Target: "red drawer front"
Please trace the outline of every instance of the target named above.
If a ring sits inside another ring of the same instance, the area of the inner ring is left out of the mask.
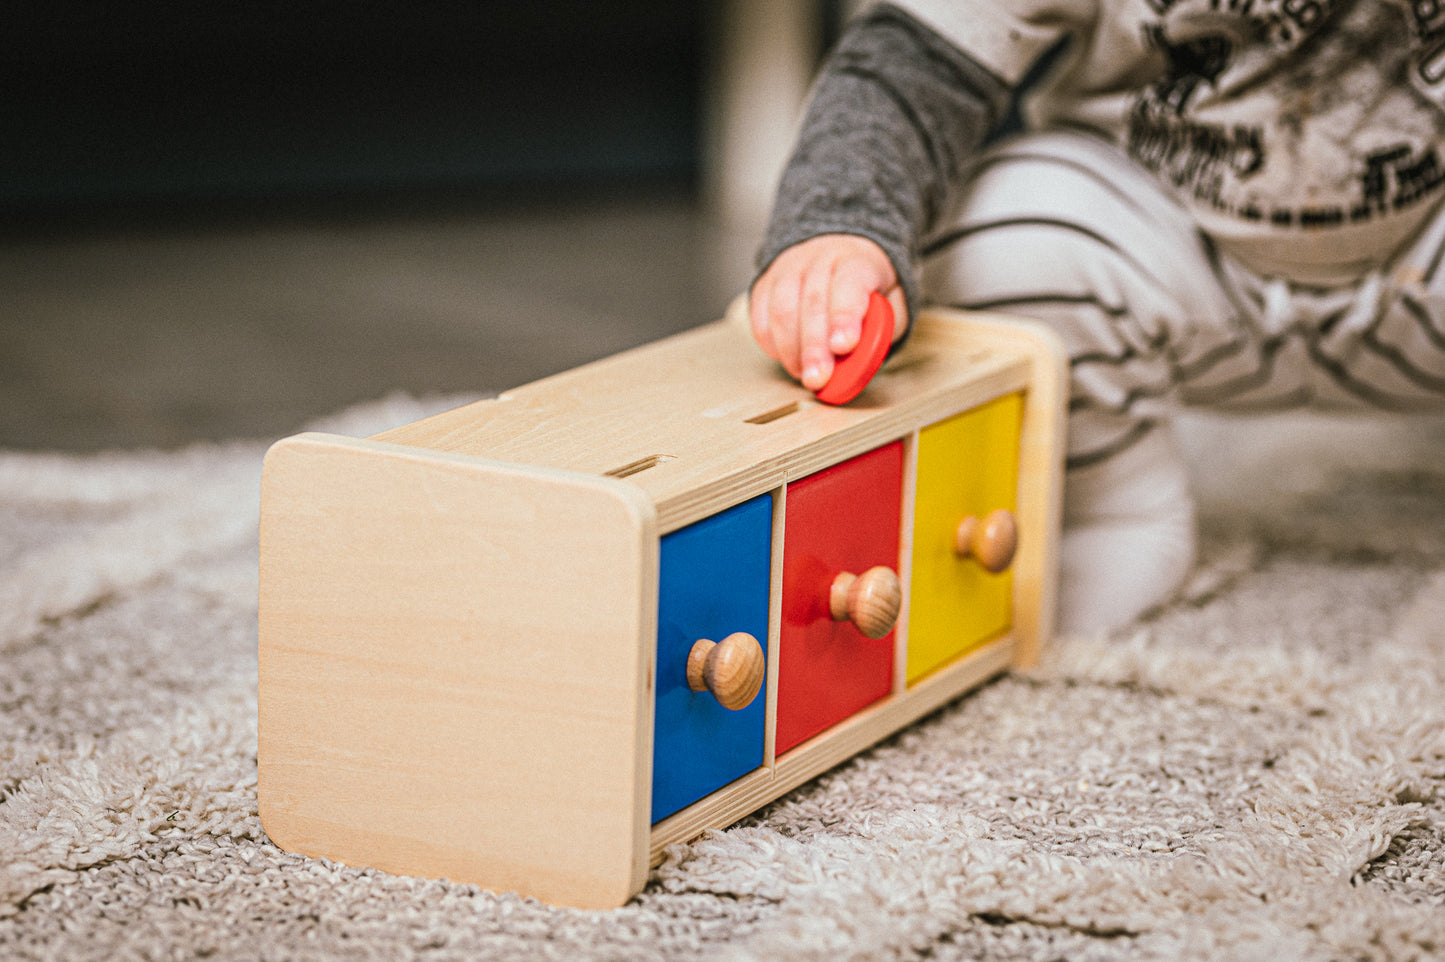
[[[839,572],[858,574],[879,565],[898,571],[903,458],[902,442],[895,442],[790,484],[787,488],[781,635],[778,668],[776,750],[779,755],[890,693],[893,684],[894,650],[892,631],[881,639],[869,639],[850,623],[833,620],[829,606],[830,587]]]

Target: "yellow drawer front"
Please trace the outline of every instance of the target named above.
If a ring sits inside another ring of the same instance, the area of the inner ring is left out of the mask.
[[[908,635],[907,678],[909,684],[1010,627],[1012,574],[1008,569],[993,575],[972,557],[960,557],[955,550],[955,534],[962,518],[971,515],[981,518],[996,509],[1015,510],[1023,397],[1014,393],[921,430],[918,445],[912,580]]]

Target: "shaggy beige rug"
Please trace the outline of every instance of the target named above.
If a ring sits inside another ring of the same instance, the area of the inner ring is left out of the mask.
[[[1005,677],[729,829],[672,851],[639,899],[616,912],[576,912],[442,882],[402,878],[282,853],[262,833],[255,802],[255,525],[261,442],[197,446],[180,452],[60,456],[0,452],[0,959],[1117,959],[1445,959],[1445,428],[1438,421],[1378,422],[1300,416],[1264,424],[1199,421],[1189,432],[1205,491],[1205,562],[1187,597],[1114,639],[1064,639],[1038,673]],[[439,407],[399,397],[349,412],[322,429],[364,435]]]

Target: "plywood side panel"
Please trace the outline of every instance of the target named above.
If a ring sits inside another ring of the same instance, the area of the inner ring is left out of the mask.
[[[279,845],[294,851],[410,874],[446,877],[578,906],[616,906],[644,883],[652,710],[650,672],[657,603],[657,539],[653,508],[635,488],[614,479],[586,477],[312,433],[282,441],[267,456],[263,482],[261,563],[259,795],[263,825]]]

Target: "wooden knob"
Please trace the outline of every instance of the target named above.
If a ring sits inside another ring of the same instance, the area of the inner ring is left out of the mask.
[[[971,514],[960,521],[955,534],[955,551],[961,557],[974,556],[987,571],[999,573],[1007,569],[1013,561],[1018,541],[1017,523],[1011,512],[1005,509],[996,509],[981,519]]]
[[[687,681],[690,689],[697,692],[710,691],[723,707],[732,710],[739,710],[750,704],[761,689],[765,676],[765,656],[759,641],[747,632],[737,632],[727,636],[719,643],[706,639],[698,640],[690,651],[686,669]]]
[[[899,575],[883,565],[866,570],[861,576],[846,572],[838,574],[831,586],[829,602],[831,615],[837,621],[850,621],[867,637],[877,639],[886,635],[893,629],[901,609],[902,593]]]

